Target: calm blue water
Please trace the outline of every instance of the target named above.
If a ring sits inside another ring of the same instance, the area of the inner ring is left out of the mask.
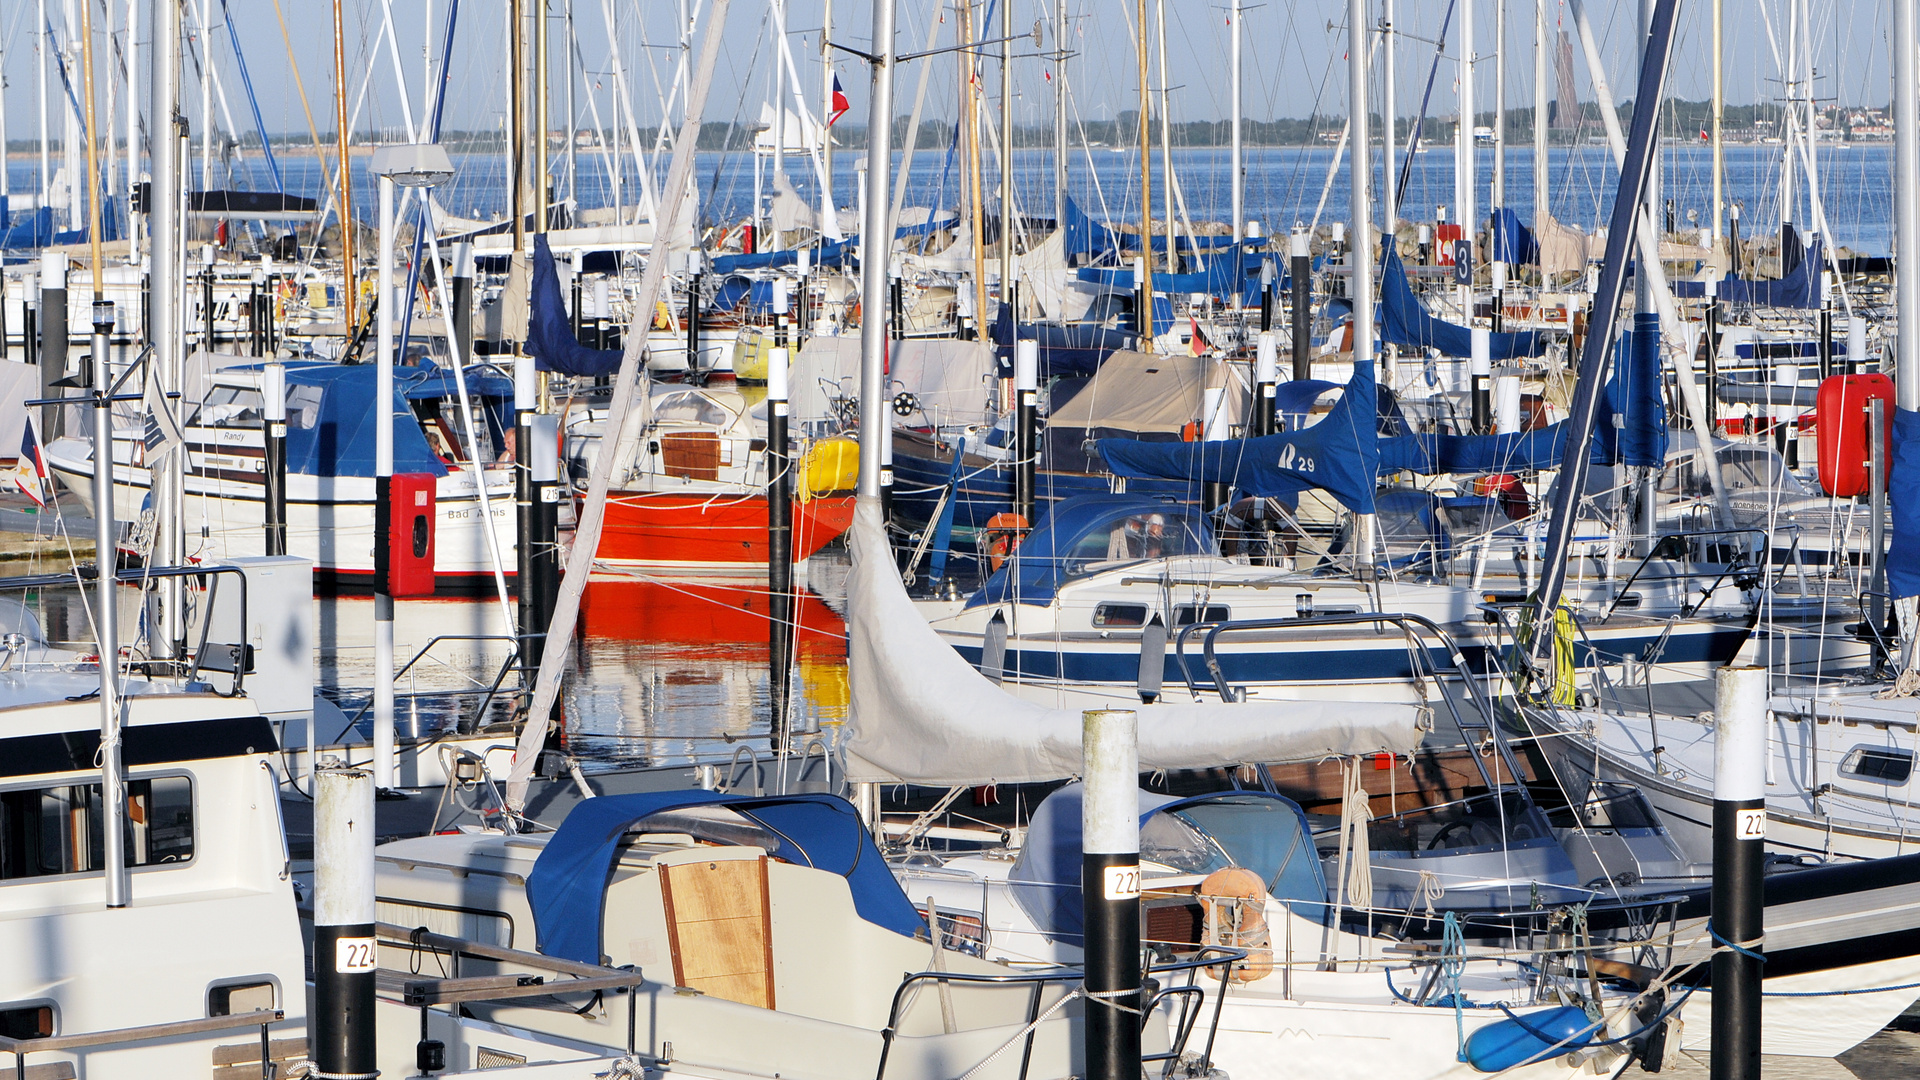
[[[1347,220],[1347,171],[1344,164],[1327,189],[1332,147],[1284,147],[1247,150],[1246,214],[1276,233],[1298,221],[1311,221],[1326,187],[1324,222]],[[1827,214],[1836,240],[1863,253],[1888,254],[1891,248],[1892,154],[1888,144],[1822,147],[1818,161]],[[1607,218],[1617,177],[1607,150],[1598,146],[1553,149],[1550,153],[1551,211],[1558,219],[1590,230]],[[1134,152],[1094,148],[1072,152],[1068,164],[1070,194],[1095,218],[1138,219],[1138,158]],[[1773,146],[1727,147],[1727,199],[1744,204],[1743,233],[1770,232],[1778,228],[1782,147]],[[697,169],[703,219],[708,224],[739,221],[749,212],[754,190],[753,159],[745,153],[701,153]],[[1192,220],[1226,221],[1229,210],[1229,152],[1224,147],[1176,150],[1175,173]],[[456,157],[457,176],[441,193],[441,202],[453,213],[484,218],[505,213],[508,166],[503,156],[474,154]],[[1701,145],[1666,147],[1661,153],[1663,195],[1674,202],[1677,222],[1685,228],[1692,212],[1701,222],[1710,218],[1710,152]],[[941,146],[918,149],[908,179],[907,205],[953,207],[959,196],[963,164]],[[1431,221],[1436,207],[1454,202],[1452,155],[1445,147],[1416,155],[1403,202],[1403,217]],[[1053,212],[1052,155],[1047,149],[1016,152],[1014,181],[1022,207],[1041,216]],[[574,192],[587,208],[613,203],[608,160],[598,151],[577,153]],[[1531,150],[1519,146],[1508,151],[1507,204],[1530,221],[1535,210]],[[282,154],[279,163],[286,190],[321,198],[326,178],[315,156]],[[273,177],[257,154],[215,174],[219,186],[272,189]],[[842,208],[857,205],[856,166],[865,153],[843,149],[834,157],[835,193]],[[811,161],[804,156],[787,159],[788,174],[801,194],[817,204],[817,185]],[[370,151],[354,155],[356,214],[372,211],[373,185],[366,172]],[[33,190],[38,162],[15,157],[8,169],[15,192]],[[1477,206],[1488,208],[1494,151],[1480,149]],[[634,204],[639,176],[628,154],[622,179],[624,204]],[[555,157],[555,183],[566,192],[564,158]],[[1803,191],[1794,218],[1805,230],[1809,217]],[[998,177],[989,164],[984,180],[990,193],[997,191]],[[1159,203],[1160,167],[1156,157],[1153,181]],[[668,157],[661,155],[655,172],[664,175]],[[1376,156],[1374,191],[1380,191],[1381,177]]]

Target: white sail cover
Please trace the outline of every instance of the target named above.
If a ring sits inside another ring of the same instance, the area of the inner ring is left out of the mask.
[[[934,632],[907,597],[887,545],[876,503],[862,499],[851,532],[852,568],[847,587],[851,715],[840,740],[847,780],[854,782],[904,782],[939,785],[1045,781],[1079,775],[1082,759],[1080,714],[1018,699],[989,682]],[[1427,723],[1427,709],[1409,704],[1298,701],[1274,702],[1162,704],[1137,706],[1141,770],[1183,769],[1306,760],[1380,752],[1408,752],[1418,745]]]

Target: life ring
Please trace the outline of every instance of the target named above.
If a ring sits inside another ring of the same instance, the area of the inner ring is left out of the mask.
[[[985,526],[987,542],[987,555],[991,571],[998,572],[1012,551],[1018,548],[1021,540],[1031,526],[1025,516],[1015,513],[1000,513],[992,516]]]
[[[1228,867],[1212,872],[1198,887],[1197,894],[1203,909],[1202,937],[1205,945],[1247,950],[1246,960],[1232,966],[1229,978],[1241,982],[1253,982],[1270,975],[1275,965],[1264,904],[1268,894],[1265,884],[1255,872],[1241,867]]]

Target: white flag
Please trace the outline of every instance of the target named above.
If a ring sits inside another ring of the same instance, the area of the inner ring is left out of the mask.
[[[167,454],[184,445],[184,435],[172,410],[172,404],[162,392],[150,369],[145,379],[145,394],[146,415],[144,433],[146,460],[151,467],[163,460]]]

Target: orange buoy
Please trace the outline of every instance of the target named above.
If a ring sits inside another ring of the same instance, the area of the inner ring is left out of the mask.
[[[1030,524],[1024,516],[1016,513],[1004,512],[992,516],[984,527],[987,541],[987,555],[991,571],[997,572],[1030,528]]]

